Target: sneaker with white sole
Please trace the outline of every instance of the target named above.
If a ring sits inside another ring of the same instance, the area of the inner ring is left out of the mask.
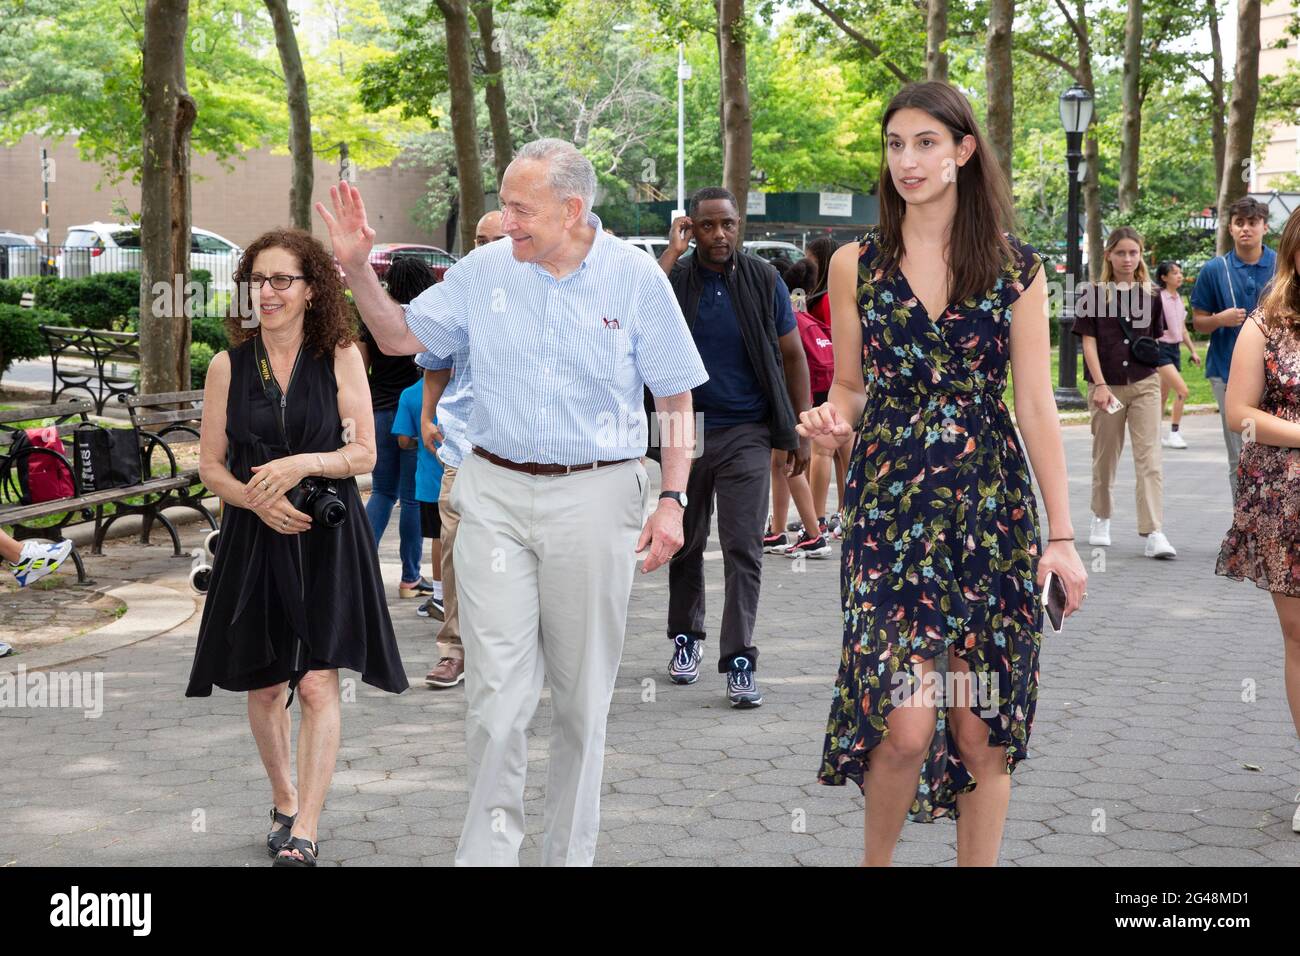
[[[674,639],[675,651],[669,665],[669,677],[675,684],[692,684],[698,679],[700,662],[702,653],[701,641],[687,634],[677,634]]]
[[[1092,518],[1089,539],[1089,544],[1097,546],[1111,546],[1110,527],[1110,518],[1100,518],[1095,515]]]
[[[71,541],[65,540],[54,543],[30,541],[24,542],[19,560],[9,565],[20,587],[26,587],[56,570],[72,552],[73,546]]]
[[[1176,551],[1162,532],[1154,531],[1147,536],[1145,551],[1145,557],[1165,559],[1176,557]]]
[[[820,534],[813,538],[804,533],[800,537],[799,541],[790,547],[784,552],[787,557],[792,559],[801,554],[810,558],[823,558],[830,554],[832,549],[825,535]]]
[[[766,533],[763,538],[763,552],[769,554],[784,554],[790,547],[790,541],[789,534],[785,532]]]
[[[1180,432],[1172,431],[1161,439],[1161,446],[1177,449],[1186,449],[1188,446]]]
[[[1298,806],[1293,816],[1292,823],[1291,825],[1293,832],[1300,834],[1300,806]],[[1297,795],[1297,801],[1300,801],[1300,792]]]
[[[760,706],[763,702],[763,697],[757,686],[752,663],[747,657],[737,656],[732,661],[728,671],[727,684],[727,695],[732,707],[741,708],[751,708]]]

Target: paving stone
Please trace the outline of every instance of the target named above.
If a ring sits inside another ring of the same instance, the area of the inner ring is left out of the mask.
[[[1300,843],[1290,831],[1300,763],[1278,671],[1273,612],[1252,586],[1214,576],[1217,544],[1230,521],[1218,416],[1190,415],[1183,422],[1195,456],[1166,455],[1166,517],[1181,549],[1176,564],[1142,560],[1133,516],[1120,495],[1105,572],[1091,571],[1089,606],[1070,621],[1068,640],[1045,639],[1040,662],[1042,681],[1029,758],[1016,770],[1000,863],[1021,866],[1299,866]],[[863,800],[856,786],[827,787],[816,780],[840,650],[839,562],[811,562],[795,577],[784,558],[767,557],[757,632],[766,704],[748,713],[730,709],[709,666],[696,687],[674,687],[665,676],[666,573],[636,577],[608,732],[598,862],[605,865],[857,866],[862,858]],[[184,698],[198,615],[168,634],[76,664],[74,669],[105,674],[104,714],[94,721],[71,709],[0,709],[6,775],[0,782],[0,866],[112,864],[261,866],[270,791],[248,728],[243,695]],[[339,762],[321,821],[322,865],[451,865],[467,795],[463,689],[436,693],[419,684],[430,650],[429,625],[392,600],[395,631],[415,687],[395,698],[353,680],[356,698],[344,703]],[[169,550],[121,541],[87,562],[96,580],[149,580],[190,593]],[[548,690],[529,731],[522,863],[538,865],[552,713]],[[894,859],[900,865],[955,865],[955,827],[906,823]],[[1090,440],[1086,426],[1062,430],[1072,477],[1074,522],[1086,528]],[[395,531],[380,543],[381,566],[391,595],[400,572]],[[722,564],[705,565],[712,634],[721,609]],[[1247,632],[1270,638],[1238,642],[1231,665],[1221,663],[1222,635]],[[1259,681],[1257,700],[1241,702],[1241,680]],[[1130,455],[1120,465],[1117,487],[1134,482]],[[204,811],[207,831],[191,831],[194,810]],[[654,680],[655,701],[641,700],[645,679]],[[198,529],[184,525],[185,543],[198,543]],[[1130,621],[1135,607],[1151,619]]]

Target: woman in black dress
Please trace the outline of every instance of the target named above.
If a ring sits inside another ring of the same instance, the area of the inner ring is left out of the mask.
[[[336,762],[340,733],[338,667],[360,671],[365,682],[397,694],[408,688],[383,594],[375,542],[353,476],[371,471],[376,456],[369,389],[342,284],[328,251],[305,231],[275,230],[252,242],[239,264],[236,300],[227,326],[232,348],[213,357],[206,382],[200,450],[200,478],[227,504],[186,696],[209,696],[213,685],[232,691],[247,691],[249,720],[273,792],[272,829],[266,844],[277,866],[315,866],[318,821]],[[303,713],[298,745],[298,786],[291,774],[291,704],[296,690]],[[304,499],[313,484],[320,491]]]

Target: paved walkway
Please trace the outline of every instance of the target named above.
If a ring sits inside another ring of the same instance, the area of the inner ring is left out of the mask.
[[[1252,585],[1216,578],[1212,568],[1230,512],[1218,416],[1195,416],[1184,425],[1191,450],[1166,453],[1166,531],[1180,554],[1172,563],[1144,560],[1132,515],[1132,461],[1121,464],[1112,549],[1081,552],[1092,563],[1089,608],[1044,644],[1040,703],[1028,760],[1016,771],[1002,862],[1016,865],[1300,864],[1300,839],[1288,828],[1300,775],[1300,760],[1281,682],[1282,645],[1269,597]],[[748,713],[727,708],[719,676],[707,672],[696,686],[679,688],[666,681],[666,575],[639,576],[632,598],[627,646],[609,726],[599,863],[661,865],[760,864],[853,865],[862,855],[862,800],[855,788],[825,788],[814,783],[841,641],[837,561],[808,561],[800,573],[784,558],[768,556],[758,632],[766,705]],[[60,669],[103,674],[103,714],[90,720],[74,708],[0,708],[6,774],[0,781],[0,864],[215,864],[261,866],[269,793],[246,723],[243,696],[221,693],[199,701],[182,697],[199,620],[196,615],[167,633]],[[355,696],[343,703],[343,748],[320,834],[324,864],[450,864],[462,821],[465,767],[462,691],[427,691],[420,681],[434,653],[432,626],[406,602],[391,603],[412,690],[396,698],[354,681]],[[171,558],[168,548],[123,543],[89,565],[93,577],[136,573],[181,592],[189,561]],[[544,696],[531,745],[524,863],[537,863],[550,708]],[[896,858],[906,864],[952,864],[956,855],[954,826],[907,824]],[[1075,529],[1087,541],[1090,440],[1086,426],[1066,429]],[[713,627],[720,612],[722,565],[706,562]],[[388,588],[396,589],[396,526],[381,548]],[[200,539],[191,525],[187,547]]]

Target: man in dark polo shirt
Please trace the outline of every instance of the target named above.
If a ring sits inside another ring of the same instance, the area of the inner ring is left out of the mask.
[[[1163,532],[1163,476],[1159,436],[1161,416],[1160,382],[1156,367],[1137,361],[1131,350],[1132,335],[1158,339],[1166,330],[1159,296],[1151,291],[1143,267],[1134,284],[1119,288],[1112,282],[1082,285],[1079,289],[1072,332],[1082,339],[1093,445],[1091,506],[1093,514],[1088,543],[1109,547],[1113,486],[1127,426],[1132,445],[1136,480],[1137,523],[1139,535],[1146,537],[1145,556],[1164,559],[1176,557],[1176,552]],[[1117,411],[1108,410],[1114,400],[1123,405]]]
[[[768,505],[772,448],[788,451],[788,474],[803,474],[809,462],[809,443],[795,433],[796,416],[810,404],[808,368],[786,286],[769,263],[743,251],[739,233],[739,215],[734,197],[725,189],[710,186],[694,193],[688,205],[688,215],[673,220],[669,247],[659,259],[680,304],[710,379],[692,390],[694,410],[703,420],[699,455],[688,480],[683,545],[670,563],[668,633],[676,648],[668,670],[674,683],[694,683],[706,634],[703,559],[716,495],[725,580],[725,593],[719,644],[719,672],[728,674],[727,693],[733,707],[757,707],[763,702],[755,677],[758,654],[753,637],[761,581],[763,529]],[[683,259],[694,237],[695,253]]]

